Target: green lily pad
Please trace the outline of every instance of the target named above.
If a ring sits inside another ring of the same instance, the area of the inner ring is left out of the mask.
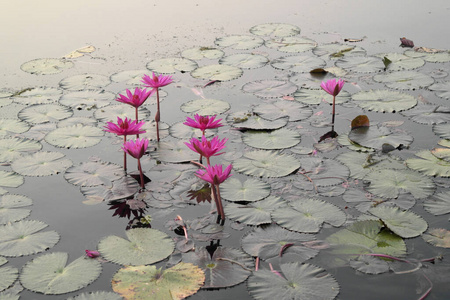
[[[191,127],[186,125],[182,122],[178,122],[176,123],[171,125],[168,131],[171,136],[180,139],[189,140],[193,137],[201,138],[203,134],[201,130],[196,128]],[[213,129],[207,129],[205,132],[205,137],[211,137],[218,134],[218,130],[219,129],[215,128]],[[161,129],[161,124],[160,127]]]
[[[126,118],[133,120],[137,119],[136,118],[136,108],[130,105],[120,104],[116,105],[110,105],[104,108],[98,109],[94,112],[94,116],[98,121],[103,122],[113,122],[113,123],[117,122],[117,116],[124,120]],[[149,110],[142,106],[138,108],[138,114],[139,120],[144,120],[149,118],[150,114]]]
[[[436,157],[431,151],[427,150],[423,150],[415,154],[418,158],[411,158],[406,160],[405,162],[408,167],[416,171],[419,171],[426,175],[431,176],[450,177],[450,162],[440,158]]]
[[[410,57],[419,57],[423,59],[427,62],[436,63],[443,63],[450,62],[450,51],[441,51],[431,52],[419,51],[422,49],[420,48],[416,49],[414,49],[405,51],[404,54]]]
[[[248,291],[253,298],[260,300],[283,299],[310,300],[335,299],[339,292],[339,284],[334,278],[323,269],[310,264],[302,264],[298,262],[279,264],[280,272],[273,272],[269,270],[259,270],[253,273],[248,280]]]
[[[361,108],[377,112],[393,112],[406,110],[411,108],[417,105],[417,99],[409,94],[388,90],[371,90],[369,91],[362,91],[352,95],[352,100]]]
[[[32,205],[33,203],[31,199],[25,196],[21,195],[8,194],[1,196],[0,201],[0,226],[12,222],[16,222],[25,218],[31,213],[31,209],[22,208]]]
[[[0,186],[7,187],[11,187],[15,188],[18,187],[24,183],[24,180],[22,176],[14,172],[0,170]]]
[[[438,124],[433,126],[433,132],[440,137],[444,139],[450,140],[450,133],[449,128],[450,130],[450,124]]]
[[[219,59],[223,57],[224,53],[222,50],[216,48],[210,47],[195,47],[183,51],[181,52],[181,56],[188,59],[195,60],[200,60],[204,58],[209,59]]]
[[[249,31],[253,34],[259,36],[284,37],[293,36],[299,34],[300,34],[300,28],[294,25],[282,23],[267,23],[265,24],[261,24],[251,27]]]
[[[194,152],[185,145],[183,141],[178,141],[174,142],[160,142],[157,149],[149,153],[154,159],[165,162],[178,163],[184,162],[188,162],[192,160],[197,160],[199,157],[198,153]]]
[[[180,108],[183,112],[190,114],[198,114],[202,116],[210,116],[220,114],[225,112],[230,109],[230,104],[225,101],[213,99],[199,99],[195,100],[189,101],[181,105]]]
[[[111,104],[114,99],[115,101],[116,95],[113,93],[104,91],[94,90],[85,90],[81,91],[77,91],[66,94],[61,97],[59,101],[60,104],[67,106],[73,109],[81,110],[83,109],[90,110],[96,108],[101,108]]]
[[[435,228],[428,230],[428,232],[422,235],[423,239],[427,242],[437,247],[448,248],[450,248],[450,231],[446,229],[438,228]]]
[[[61,72],[74,66],[73,62],[64,59],[46,58],[41,59],[37,59],[29,61],[25,63],[20,66],[21,70],[28,73],[39,75],[43,75],[56,74]]]
[[[205,247],[196,247],[195,252],[182,253],[182,261],[186,263],[191,263],[198,266],[205,274],[205,282],[202,288],[218,288],[234,286],[246,280],[251,273],[250,268],[253,268],[253,259],[245,253],[240,250],[228,247],[218,247],[211,255]]]
[[[401,192],[410,193],[414,198],[419,199],[427,198],[433,194],[435,189],[435,185],[431,179],[411,170],[393,170],[385,169],[383,170],[379,170],[369,173],[364,179],[370,182],[370,186],[366,188],[368,192],[383,198],[397,198]]]
[[[409,70],[418,68],[424,65],[425,63],[424,59],[418,58],[413,58],[400,53],[383,53],[379,54],[374,55],[382,59],[386,58],[390,60],[390,64],[387,66],[387,70],[390,71],[394,71]]]
[[[80,294],[74,297],[70,297],[65,300],[122,300],[123,298],[118,294],[111,292],[101,291],[98,291],[94,292],[88,292]]]
[[[89,117],[71,117],[67,119],[65,119],[57,123],[57,127],[59,128],[73,126],[79,124],[81,125],[92,126],[96,127],[97,125],[97,120],[94,119]]]
[[[407,111],[400,112],[401,115],[408,117],[413,121],[417,123],[424,124],[428,125],[439,124],[450,122],[450,107],[445,106],[431,105],[420,105],[422,106],[417,106]]]
[[[352,56],[366,56],[366,51],[362,48],[357,46],[345,45],[334,43],[326,44],[318,46],[313,49],[313,53],[318,56],[324,58],[338,58]]]
[[[5,300],[19,300],[20,296],[20,292],[22,292],[24,288],[22,286],[19,282],[20,281],[16,281],[15,284],[10,287],[2,292],[0,292],[0,299]]]
[[[11,257],[15,257],[34,254],[44,251],[54,246],[59,241],[60,235],[55,231],[41,231],[49,225],[42,222],[33,220],[26,220],[13,223],[6,225],[0,226],[0,255]]]
[[[289,120],[288,117],[282,117],[272,121],[259,116],[255,114],[244,111],[236,112],[228,115],[227,120],[233,127],[237,128],[259,130],[270,130],[277,129],[281,128],[285,126]]]
[[[262,98],[276,98],[281,97],[292,94],[297,90],[297,86],[291,82],[287,81],[279,80],[262,80],[258,81],[255,81],[247,83],[241,88],[245,92],[252,93],[256,96]]]
[[[2,291],[6,289],[12,285],[16,280],[18,278],[19,272],[17,268],[9,266],[5,266],[7,267],[1,267],[0,270],[0,291]],[[0,295],[0,299],[4,299],[2,298],[1,297],[1,293]]]
[[[35,152],[41,150],[42,146],[38,141],[22,138],[12,138],[8,139],[0,139],[0,162],[11,162],[16,159],[23,156],[21,155]]]
[[[380,150],[389,145],[395,149],[401,146],[406,147],[410,145],[413,141],[413,137],[407,134],[400,131],[396,131],[392,130],[387,127],[380,126],[380,127],[373,126],[369,127],[361,127],[352,129],[348,136],[350,140],[362,146],[366,147]]]
[[[174,57],[172,58],[166,58],[154,60],[149,62],[146,66],[149,70],[157,73],[168,74],[179,72],[188,72],[192,71],[198,67],[197,63],[195,61],[184,58]]]
[[[85,287],[98,278],[101,272],[101,264],[99,261],[85,257],[80,257],[67,265],[68,258],[68,254],[63,252],[57,252],[53,253],[47,254],[38,257],[27,263],[23,268],[20,278],[22,285],[29,290],[45,294],[62,294],[78,290]]]
[[[112,82],[110,80],[107,76],[94,74],[80,74],[82,75],[77,75],[64,79],[60,81],[59,86],[63,89],[71,91],[75,91],[95,89],[103,89]]]
[[[257,150],[244,153],[243,157],[236,160],[233,164],[233,168],[235,171],[254,176],[261,177],[283,177],[288,175],[300,168],[300,162],[292,156],[287,155],[272,151]]]
[[[335,64],[338,67],[351,71],[358,73],[368,73],[379,72],[383,71],[385,67],[381,59],[377,57],[365,56],[353,56],[349,57],[343,57],[336,61]]]
[[[271,61],[271,66],[277,69],[286,70],[293,72],[300,73],[305,73],[309,72],[314,69],[321,68],[326,66],[326,62],[320,58],[303,55],[292,56],[282,57],[275,59]]]
[[[61,90],[55,88],[45,87],[34,88],[28,89],[13,97],[12,98],[15,103],[26,105],[43,104],[49,104],[54,103],[60,98],[62,94]]]
[[[300,159],[301,167],[299,173],[307,175],[305,176],[300,176],[301,180],[303,180],[310,185],[311,181],[312,181],[316,187],[320,187],[331,186],[341,184],[346,181],[350,173],[348,167],[335,160],[331,159],[315,157],[305,157]],[[293,183],[295,186],[300,179]]]
[[[258,37],[242,35],[231,35],[225,37],[217,38],[214,43],[218,46],[221,47],[229,48],[237,50],[247,50],[259,47],[264,44],[264,40]]]
[[[318,105],[325,101],[326,102],[332,104],[333,102],[333,97],[321,89],[314,89],[302,88],[293,94],[295,100],[308,105]],[[335,104],[341,104],[350,101],[350,94],[346,91],[341,91],[335,99]],[[318,86],[320,86],[320,82],[319,84]]]
[[[230,219],[247,225],[254,226],[264,224],[270,224],[272,221],[271,216],[271,212],[277,208],[285,205],[285,201],[279,197],[274,196],[270,196],[265,199],[258,201],[252,202],[245,205],[234,203],[230,203],[226,204],[224,208],[225,214]]]
[[[262,55],[254,54],[246,54],[242,53],[244,54],[235,54],[227,56],[224,57],[219,60],[219,64],[229,65],[232,66],[243,69],[251,69],[260,68],[264,66],[269,62],[268,58]]]
[[[269,196],[271,190],[270,185],[262,181],[255,178],[249,178],[242,182],[236,178],[230,178],[220,185],[220,189],[221,197],[227,200],[235,202],[241,201],[252,202],[257,201]]]
[[[414,71],[401,71],[397,72],[393,72],[384,74],[374,75],[373,80],[377,82],[384,83],[388,87],[393,89],[412,90],[423,88],[427,87],[434,83],[434,79],[430,76],[425,74]]]
[[[213,64],[214,65],[209,65],[197,68],[191,72],[191,76],[195,78],[208,80],[215,81],[213,80],[222,81],[227,81],[239,78],[243,73],[242,69],[234,66],[229,65]]]
[[[369,209],[369,213],[377,217],[382,220],[385,226],[398,235],[403,238],[410,238],[415,237],[420,235],[427,230],[428,226],[427,222],[419,216],[409,211],[403,211],[396,207],[389,207],[381,205]]]
[[[0,119],[0,137],[4,137],[11,134],[22,133],[23,133],[30,129],[30,125],[22,121],[14,119],[2,119],[4,118]]]
[[[433,155],[440,159],[442,159],[448,162],[450,162],[450,149],[448,148],[434,148],[431,152]]]
[[[434,91],[437,96],[446,99],[450,99],[450,81],[447,81],[443,82],[439,82],[432,85],[428,87],[430,90]]]
[[[446,191],[433,196],[432,198],[428,199],[424,202],[424,209],[430,213],[437,216],[437,215],[441,215],[445,214],[450,213],[450,192]]]
[[[348,138],[348,134],[339,134],[339,135],[336,139],[337,142],[342,146],[346,146],[349,150],[367,153],[372,152],[374,152],[374,149],[362,146],[352,141]]]
[[[140,134],[140,137],[149,139],[151,141],[155,141],[157,138],[156,127],[156,123],[153,119],[152,121],[146,121],[146,122],[142,128],[142,130],[143,130],[147,131],[143,134]],[[170,129],[168,124],[160,121],[158,127],[159,125],[159,133],[160,139],[163,139],[169,136],[170,132],[169,134]],[[186,127],[188,126],[182,125]]]
[[[274,48],[282,52],[293,53],[297,53],[309,51],[317,46],[317,42],[311,39],[304,37],[300,37],[293,36],[289,37],[286,37],[269,40],[265,42],[266,47],[270,48]]]
[[[48,122],[57,122],[72,116],[74,112],[69,108],[60,105],[52,104],[45,104],[41,105],[35,104],[37,105],[32,105],[28,107],[23,108],[18,114],[18,118],[26,122],[33,124],[40,124]]]
[[[354,269],[366,274],[379,274],[383,273],[388,272],[390,268],[388,263],[385,261],[379,258],[367,255],[361,255],[355,259],[350,261],[349,264]]]
[[[19,174],[26,176],[47,176],[57,174],[65,171],[69,167],[73,165],[70,159],[64,158],[64,154],[57,152],[45,152],[41,151],[31,155],[20,158],[14,161],[11,165],[12,169]]]
[[[344,212],[334,205],[324,201],[316,199],[302,198],[303,199],[298,199],[289,203],[289,207],[281,207],[272,212],[272,219],[279,225],[289,230],[306,233],[314,233],[319,232],[324,222],[336,227],[338,227],[344,224],[346,220],[346,216]]]
[[[289,148],[294,146],[301,142],[301,138],[299,132],[284,128],[275,130],[266,132],[264,131],[247,131],[243,134],[242,138],[244,143],[252,147],[261,149],[272,150]]]
[[[141,265],[152,264],[162,260],[169,256],[174,251],[174,243],[168,235],[158,230],[149,228],[135,228],[126,231],[127,240],[117,236],[109,236],[101,240],[98,245],[98,249],[104,258],[112,262],[123,265]]]
[[[78,124],[71,126],[58,128],[48,133],[45,137],[46,142],[56,147],[76,149],[89,147],[93,146],[97,144],[101,141],[101,137],[104,136],[104,131],[97,127]]]
[[[117,180],[113,182],[112,186],[101,185],[90,187],[81,186],[81,193],[88,199],[83,203],[88,204],[96,204],[100,203],[104,201],[111,201],[115,200],[124,199],[133,196],[138,190],[140,186],[138,182],[134,179],[128,176]]]
[[[205,275],[200,268],[192,264],[181,262],[176,265],[165,270],[158,269],[154,266],[128,266],[121,269],[115,274],[112,280],[113,290],[121,295],[126,299],[145,299],[152,300],[165,299],[180,300],[196,293],[200,288],[205,280]]]
[[[286,101],[278,101],[271,103],[266,103],[260,104],[253,108],[253,112],[265,119],[270,120],[274,120],[288,116],[290,121],[292,122],[304,120],[308,118],[313,114],[313,110],[309,107],[305,105],[292,101]]]
[[[144,69],[140,70],[129,70],[116,73],[111,76],[111,81],[116,82],[120,82],[124,83],[128,85],[134,85],[139,86],[143,84],[141,81],[144,76],[144,75],[148,74],[149,71],[147,69]]]
[[[64,175],[64,177],[69,183],[80,186],[95,186],[105,184],[103,185],[111,186],[113,181],[122,178],[125,174],[122,167],[111,163],[98,162],[88,161],[76,166],[73,166],[67,169]]]

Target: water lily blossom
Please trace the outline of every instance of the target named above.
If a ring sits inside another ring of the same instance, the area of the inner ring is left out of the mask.
[[[189,143],[185,143],[190,149],[198,153],[202,156],[207,158],[208,162],[208,166],[209,164],[209,158],[212,156],[217,156],[222,154],[225,152],[218,152],[225,148],[225,144],[228,140],[229,139],[225,138],[221,140],[216,136],[210,141],[207,140],[205,136],[202,136],[201,141],[200,140],[196,138],[192,138]]]
[[[344,80],[340,79],[338,80],[334,79],[330,79],[330,80],[321,83],[321,88],[329,94],[335,97],[336,96],[337,96],[343,87],[344,85]]]
[[[225,181],[228,178],[232,176],[232,174],[230,174],[232,167],[231,163],[230,165],[223,170],[223,166],[221,165],[210,166],[206,166],[205,170],[199,170],[194,174],[198,177],[210,183],[215,185],[219,185]]]
[[[183,124],[191,127],[200,129],[204,136],[206,128],[207,129],[211,129],[220,127],[224,126],[220,123],[222,119],[215,120],[216,116],[201,116],[195,113],[194,120],[188,117],[187,117],[186,122],[183,123]]]
[[[91,258],[95,258],[100,256],[100,253],[97,251],[89,250],[85,250],[86,256],[90,257]]]
[[[149,141],[148,139],[141,139],[137,138],[135,141],[131,140],[127,142],[124,143],[122,149],[127,153],[138,160],[138,167],[140,174],[140,180],[141,188],[144,188],[144,183],[145,185],[143,173],[140,161],[140,158],[144,155],[146,150],[147,150]]]
[[[111,122],[107,122],[107,126],[104,127],[104,131],[111,132],[109,133],[114,133],[119,136],[123,135],[125,136],[130,135],[134,135],[144,133],[147,131],[141,129],[142,127],[145,123],[144,121],[138,122],[135,120],[128,119],[126,116],[124,120],[123,120],[119,117],[117,117],[117,124]]]
[[[128,88],[126,91],[127,96],[121,95],[123,94],[119,94],[119,98],[115,99],[118,101],[123,103],[128,104],[136,108],[140,107],[147,99],[149,97],[153,94],[154,90],[148,90],[144,89],[136,88],[135,89],[133,94]]]
[[[141,82],[147,87],[155,89],[166,86],[167,85],[173,82],[172,76],[156,75],[154,74],[156,73],[152,73],[152,78],[148,75],[144,75]]]

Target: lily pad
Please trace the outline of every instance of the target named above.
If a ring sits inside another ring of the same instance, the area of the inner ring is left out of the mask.
[[[434,215],[441,215],[445,214],[450,213],[450,192],[446,191],[438,194],[429,199],[427,199],[424,203],[424,209],[430,213]]]
[[[450,248],[450,231],[446,229],[438,228],[434,228],[432,229],[431,229],[426,233],[422,235],[423,239],[427,242],[437,247]]]
[[[244,54],[235,54],[227,56],[224,57],[219,60],[219,64],[229,65],[232,66],[243,69],[251,69],[260,68],[264,66],[269,62],[268,58],[262,55],[254,54],[246,54],[242,53]]]
[[[394,71],[409,70],[418,68],[424,65],[425,63],[424,59],[418,58],[413,58],[400,53],[382,53],[374,55],[382,59],[386,58],[390,60],[390,64],[387,66],[387,70],[390,71]]]
[[[287,81],[279,80],[262,80],[258,81],[254,81],[246,84],[241,88],[245,92],[252,93],[256,96],[262,98],[276,98],[285,96],[293,94],[297,90],[297,86],[291,82]]]
[[[354,269],[366,274],[379,274],[383,273],[388,272],[390,268],[388,263],[385,261],[379,258],[367,255],[360,255],[360,256],[355,259],[356,260],[351,260],[349,264]]]
[[[234,202],[242,201],[251,202],[257,201],[269,196],[271,190],[270,185],[262,181],[255,178],[249,178],[242,182],[236,178],[230,178],[220,185],[220,189],[221,197],[227,200]]]
[[[406,55],[412,57],[419,57],[423,59],[427,62],[436,63],[441,63],[450,62],[450,51],[432,51],[428,52],[424,51],[420,51],[424,48],[420,47],[419,47],[416,49],[408,50],[403,53]],[[429,49],[432,50],[434,49]]]
[[[336,139],[336,140],[340,145],[345,146],[350,150],[355,151],[368,153],[370,152],[374,152],[374,149],[362,146],[352,141],[348,138],[348,134],[339,134],[339,135]]]
[[[331,186],[341,184],[346,181],[350,173],[348,167],[335,160],[331,159],[315,157],[305,157],[300,159],[301,167],[299,173],[307,176],[300,176],[300,178],[310,184],[312,180],[314,186],[319,187]],[[294,186],[296,185],[296,182],[293,182]]]
[[[81,110],[83,109],[90,110],[96,108],[101,108],[111,104],[111,103],[116,97],[114,93],[104,91],[94,90],[85,90],[83,91],[77,91],[66,94],[61,97],[59,101],[60,104],[70,107],[73,109]]]
[[[0,201],[0,226],[12,222],[16,222],[25,218],[31,213],[31,209],[22,208],[32,205],[33,203],[31,199],[25,196],[21,195],[8,194],[1,196]]]
[[[233,164],[233,168],[235,171],[254,176],[261,177],[283,177],[288,175],[300,168],[300,162],[292,156],[287,155],[272,151],[257,150],[244,153],[244,156],[236,160]]]
[[[44,104],[49,104],[54,103],[60,98],[62,94],[61,90],[55,88],[45,87],[34,88],[28,89],[15,96],[11,98],[16,103],[25,105]]]
[[[355,56],[351,57],[345,57],[341,58],[335,62],[336,66],[344,69],[358,73],[368,73],[379,72],[383,71],[385,67],[381,59],[377,57],[365,56]]]
[[[433,127],[433,132],[440,137],[444,139],[450,140],[450,124],[438,124],[434,126]]]
[[[450,177],[450,162],[440,158],[436,157],[431,151],[427,150],[423,150],[415,154],[418,158],[411,158],[406,160],[405,162],[408,167],[414,170],[419,171],[426,175],[431,176]]]
[[[171,58],[166,58],[154,60],[148,63],[147,63],[146,67],[151,71],[164,74],[169,74],[179,72],[188,72],[192,71],[198,67],[197,63],[195,61],[184,58],[175,57]]]
[[[305,105],[295,102],[282,100],[284,101],[278,101],[271,103],[266,103],[257,105],[259,106],[254,107],[253,112],[265,119],[270,120],[275,120],[284,117],[289,117],[289,121],[293,122],[298,121],[304,120],[308,118],[313,114],[313,110],[309,107]]]
[[[1,267],[0,270],[0,291],[2,291],[6,289],[12,285],[16,280],[18,278],[19,272],[17,268],[9,266],[5,266],[7,267]],[[1,298],[1,293],[0,296]]]
[[[195,60],[200,60],[204,58],[209,59],[219,59],[223,57],[224,53],[222,50],[212,47],[195,47],[183,51],[181,52],[181,56],[188,59]]]
[[[319,232],[324,222],[336,227],[338,227],[344,224],[346,220],[346,216],[344,212],[334,205],[318,199],[302,198],[303,199],[298,199],[289,203],[289,207],[281,207],[272,212],[272,219],[279,225],[289,230],[306,233],[314,233]]]
[[[128,85],[142,85],[142,79],[148,72],[147,68],[142,70],[129,70],[116,73],[111,76],[111,80],[114,82],[120,82],[124,83]]]
[[[122,300],[123,298],[118,294],[111,292],[101,291],[98,291],[94,292],[88,292],[80,294],[74,297],[70,297],[65,300]]]
[[[239,78],[243,73],[242,69],[234,66],[229,65],[213,64],[214,65],[209,65],[197,68],[191,72],[191,76],[195,78],[208,80],[215,81],[227,81]]]
[[[313,49],[313,53],[318,56],[322,58],[338,58],[352,56],[365,56],[366,52],[363,48],[356,46],[346,45],[334,43],[326,44],[318,46]]]
[[[67,265],[68,258],[68,254],[63,252],[57,252],[53,253],[47,254],[38,257],[25,265],[20,276],[20,281],[24,287],[32,291],[47,294],[62,294],[78,290],[85,287],[98,278],[101,272],[101,263],[96,260],[84,257],[80,257]]]
[[[301,142],[300,134],[295,131],[288,129],[282,128],[275,130],[266,132],[262,131],[247,131],[243,134],[242,138],[244,143],[252,147],[262,149],[270,150],[283,149],[292,147],[296,145]]]
[[[280,264],[280,272],[275,272],[268,270],[259,270],[253,273],[248,280],[248,291],[253,298],[260,300],[283,299],[312,300],[335,299],[339,292],[339,284],[334,278],[323,269],[310,264],[302,264],[297,261],[292,263]]]
[[[146,299],[150,300],[165,299],[180,300],[196,293],[200,288],[205,280],[205,275],[200,268],[192,264],[181,262],[176,265],[165,270],[158,269],[154,266],[128,266],[121,269],[115,274],[112,280],[112,284],[113,290],[121,295],[126,299]]]
[[[294,94],[294,98],[295,100],[308,105],[318,105],[322,103],[322,102],[326,102],[332,104],[333,102],[333,96],[330,95],[323,90],[319,89],[312,89],[302,88],[295,93]],[[335,104],[341,104],[350,101],[350,94],[346,91],[341,91],[335,99]],[[320,87],[320,82],[319,85]]]
[[[264,44],[264,40],[258,37],[242,35],[231,35],[225,37],[217,38],[214,43],[218,46],[221,47],[229,48],[237,50],[247,50],[259,47]]]
[[[387,146],[391,146],[395,149],[401,147],[406,147],[410,145],[413,141],[413,137],[403,132],[396,130],[392,130],[387,127],[380,126],[380,127],[373,126],[369,127],[361,127],[352,129],[348,136],[350,140],[362,146],[375,149],[380,150]]]
[[[69,108],[60,105],[52,104],[45,104],[41,105],[35,104],[37,105],[32,105],[28,107],[23,108],[18,114],[18,118],[26,122],[33,124],[40,124],[48,122],[57,122],[72,116],[74,112]]]
[[[201,138],[203,134],[201,130],[197,128],[194,128],[186,125],[182,122],[178,122],[176,123],[171,125],[168,131],[171,136],[180,139],[190,140],[193,137]],[[213,129],[207,129],[205,132],[205,137],[210,137],[218,134],[218,130],[219,129],[215,128]],[[161,129],[161,124],[160,126],[160,131]],[[142,128],[145,129],[145,126]]]
[[[293,36],[299,34],[300,34],[300,28],[294,25],[283,23],[265,23],[267,24],[262,24],[251,27],[249,31],[253,34],[259,36],[284,37]]]
[[[11,165],[12,169],[19,174],[26,176],[47,176],[57,174],[65,171],[69,167],[73,165],[70,159],[64,158],[64,154],[57,152],[46,152],[42,151],[31,155],[20,158],[14,161]]]
[[[104,131],[97,127],[78,124],[71,126],[58,128],[48,133],[45,137],[46,142],[54,146],[64,148],[69,148],[74,149],[85,148],[93,146],[97,144],[101,141],[101,137],[104,136]]]
[[[18,187],[24,183],[24,180],[22,176],[14,172],[0,170],[0,186],[7,187],[11,187],[15,188]]]
[[[234,286],[246,280],[251,273],[250,267],[251,269],[253,266],[253,259],[245,253],[240,250],[228,247],[219,247],[211,254],[205,247],[197,247],[194,252],[182,253],[182,261],[186,263],[191,263],[198,266],[205,274],[205,282],[202,288],[218,288]]]
[[[321,68],[327,65],[323,59],[304,55],[305,56],[296,55],[298,56],[292,56],[282,57],[275,59],[271,61],[271,66],[277,69],[286,70],[292,72],[301,73],[305,73],[309,72],[314,69]]]
[[[120,179],[113,182],[113,186],[100,185],[92,187],[81,187],[81,193],[88,199],[83,203],[88,204],[96,204],[100,203],[104,201],[110,201],[122,199],[130,197],[134,195],[138,191],[139,187],[139,183],[134,179],[130,177],[124,177]]]
[[[76,166],[73,166],[67,169],[64,175],[64,177],[69,183],[80,186],[95,186],[104,184],[110,186],[112,185],[112,181],[122,178],[125,174],[122,167],[111,163],[97,162],[88,161]]]
[[[238,128],[258,130],[270,130],[277,129],[281,128],[285,126],[289,120],[288,117],[284,117],[273,120],[268,120],[255,114],[250,113],[245,111],[233,113],[227,116],[227,120],[233,127]]]
[[[434,91],[437,96],[446,99],[450,99],[450,81],[446,81],[444,82],[439,82],[434,84],[430,86],[429,87],[430,90]]]
[[[39,75],[43,75],[56,74],[61,72],[74,66],[73,62],[64,59],[46,58],[41,59],[37,59],[29,61],[21,65],[21,70],[28,73]]]
[[[80,124],[81,125],[92,126],[96,127],[97,125],[97,120],[94,119],[90,117],[71,117],[67,119],[65,119],[57,123],[57,127],[59,128],[72,126]]]
[[[153,120],[151,121],[146,121],[146,122],[142,128],[142,130],[143,130],[147,131],[143,134],[140,134],[140,137],[150,139],[148,140],[153,141],[157,140],[156,126],[156,122]],[[169,126],[167,123],[159,121],[159,133],[160,139],[163,139],[169,136]]]
[[[384,74],[374,75],[373,80],[377,82],[384,83],[388,88],[406,90],[413,90],[427,87],[434,83],[434,79],[430,76],[425,74],[414,71],[401,71],[397,72],[393,72]]]
[[[155,151],[151,151],[150,154],[154,159],[165,162],[178,163],[184,162],[188,162],[192,160],[197,160],[199,157],[198,153],[196,153],[188,148],[183,141],[178,141],[174,142],[160,142],[157,149]]]
[[[98,121],[103,122],[117,122],[117,117],[120,117],[122,119],[129,118],[127,119],[136,120],[136,112],[135,107],[129,105],[119,104],[117,105],[110,105],[104,108],[98,109],[94,112],[94,116]],[[147,119],[150,115],[150,111],[142,106],[138,108],[138,112],[139,120],[143,120]]]
[[[446,106],[430,105],[420,105],[422,106],[417,106],[410,110],[401,112],[401,115],[408,117],[413,121],[417,123],[429,125],[446,123],[450,122],[450,107]]]
[[[180,106],[180,109],[184,112],[190,114],[198,114],[202,116],[210,116],[220,114],[225,112],[230,109],[230,105],[227,101],[212,99],[200,99],[196,100],[193,100],[185,103]]]
[[[4,137],[11,134],[22,133],[26,132],[30,127],[31,126],[22,121],[15,119],[6,119],[2,118],[1,120],[0,118],[0,137]]]
[[[63,89],[71,91],[92,90],[103,89],[112,82],[110,80],[107,76],[94,74],[82,74],[66,78],[60,81],[59,86]]]
[[[54,246],[59,241],[60,235],[55,231],[41,231],[49,225],[42,222],[33,220],[26,220],[0,226],[0,255],[11,257],[15,257],[34,254],[44,251]]]
[[[11,138],[9,139],[0,139],[0,162],[11,162],[16,159],[22,157],[22,155],[34,152],[41,150],[42,146],[38,141],[28,139],[20,138]]]
[[[297,53],[309,51],[317,46],[317,42],[311,39],[304,37],[300,37],[293,36],[289,37],[286,37],[269,40],[265,42],[266,47],[270,48],[274,48],[282,52],[293,53]]]
[[[409,94],[388,90],[372,90],[368,91],[362,91],[352,95],[352,100],[359,106],[364,109],[379,112],[393,112],[406,110],[411,108],[417,105],[417,99]]]

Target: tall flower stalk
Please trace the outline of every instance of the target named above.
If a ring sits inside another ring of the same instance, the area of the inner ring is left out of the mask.
[[[335,111],[335,99],[341,90],[344,84],[344,80],[340,79],[338,80],[334,79],[330,79],[330,80],[321,83],[321,88],[329,94],[333,96],[332,113],[332,125],[334,129]]]
[[[145,184],[144,179],[142,168],[140,161],[140,158],[144,155],[146,150],[148,146],[149,140],[145,138],[141,139],[137,138],[136,140],[131,140],[123,144],[122,150],[138,160],[138,167],[140,174],[140,185],[143,190]]]
[[[138,109],[154,92],[154,90],[148,90],[144,89],[136,88],[135,89],[133,93],[128,89],[126,91],[127,96],[120,94],[119,93],[119,98],[115,99],[118,101],[132,106],[135,107],[135,118],[137,123],[139,119],[138,114]],[[139,137],[139,135],[136,136]]]

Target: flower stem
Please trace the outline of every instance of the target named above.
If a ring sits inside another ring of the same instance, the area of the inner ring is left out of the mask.
[[[137,159],[138,163],[138,167],[140,174],[140,182],[141,180],[140,184],[142,189],[144,189],[144,180],[143,173],[140,161],[140,159]]]
[[[335,97],[337,96],[333,96],[332,112],[332,124],[334,127],[335,113]]]
[[[224,221],[225,219],[225,217],[221,203],[220,196],[220,195],[218,192],[218,190],[214,184],[211,184],[211,188],[213,193],[213,197],[215,201],[218,214],[219,215],[221,220]],[[219,219],[218,222],[216,223],[219,223]]]
[[[135,114],[136,124],[139,122],[138,117],[138,107],[135,107]],[[136,134],[136,138],[139,138],[139,134]]]
[[[215,185],[217,194],[217,202],[219,206],[219,212],[221,217],[224,222],[225,220],[225,216],[223,206],[222,204],[220,192],[219,185]]]
[[[159,93],[159,88],[156,88],[157,104],[157,111],[155,119],[156,123],[157,139],[158,143],[160,141],[159,130],[160,111]]]
[[[125,173],[127,172],[127,154],[124,150],[124,160],[123,165]],[[124,135],[124,145],[126,142],[126,135]]]

